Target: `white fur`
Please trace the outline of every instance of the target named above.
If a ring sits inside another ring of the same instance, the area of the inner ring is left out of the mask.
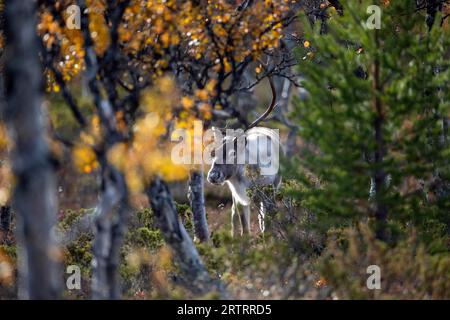
[[[247,194],[247,189],[254,186],[274,185],[274,187],[278,187],[280,180],[278,172],[270,175],[258,175],[256,170],[252,173],[252,177],[248,177],[245,173],[245,166],[248,165],[260,172],[262,164],[257,162],[266,155],[268,155],[268,151],[273,150],[269,157],[271,165],[279,168],[279,151],[283,152],[279,139],[278,133],[271,129],[263,127],[254,127],[245,133],[247,141],[246,152],[249,156],[246,160],[246,165],[242,164],[234,164],[232,169],[234,173],[229,179],[225,181],[231,191],[233,200],[232,215],[232,234],[234,234],[236,213],[239,215],[243,233],[249,233],[250,229],[250,199]],[[264,232],[264,219],[266,207],[261,202],[258,217],[261,231]],[[270,149],[265,145],[257,144],[258,138],[263,136],[269,138],[270,144]],[[256,147],[251,150],[252,142]],[[214,161],[210,171],[214,169]],[[225,137],[225,139],[229,139],[233,137]],[[231,169],[228,166],[227,170]]]

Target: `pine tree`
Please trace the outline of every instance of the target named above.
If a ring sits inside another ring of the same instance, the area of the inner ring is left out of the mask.
[[[311,95],[307,101],[296,101],[294,115],[301,127],[300,135],[309,146],[290,168],[303,183],[303,188],[296,192],[304,206],[316,214],[321,224],[328,227],[368,218],[375,229],[378,238],[386,240],[393,236],[394,224],[401,227],[414,226],[423,231],[423,235],[445,234],[449,230],[450,182],[448,129],[450,105],[449,76],[449,32],[437,26],[429,31],[424,19],[415,10],[414,2],[408,1],[385,1],[374,8],[373,1],[345,1],[342,17],[330,7],[327,34],[320,34],[320,26],[310,25],[304,18],[305,34],[300,71],[305,77],[304,85]],[[376,9],[380,9],[380,28],[371,28],[377,20]],[[369,10],[375,8],[371,20]]]

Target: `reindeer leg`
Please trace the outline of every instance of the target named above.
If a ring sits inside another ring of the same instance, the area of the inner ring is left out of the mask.
[[[235,235],[235,226],[237,222],[236,219],[239,214],[238,204],[237,203],[234,197],[233,196],[233,201],[231,211],[231,236],[234,237]]]
[[[239,212],[240,216],[241,223],[242,229],[242,234],[250,234],[250,205],[246,205],[248,206],[242,206],[242,211]]]
[[[260,204],[259,212],[258,216],[259,226],[262,233],[264,233],[265,229],[265,226],[264,221],[266,209],[265,206],[264,201],[261,201]]]

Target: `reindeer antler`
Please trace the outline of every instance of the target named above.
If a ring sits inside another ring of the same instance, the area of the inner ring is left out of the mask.
[[[273,76],[268,76],[268,78],[270,85],[272,93],[272,99],[271,103],[264,113],[260,116],[247,127],[246,130],[248,130],[256,126],[262,121],[272,112],[276,105],[276,92],[272,77]]]

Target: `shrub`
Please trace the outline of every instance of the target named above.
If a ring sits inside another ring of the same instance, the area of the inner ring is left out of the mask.
[[[450,255],[448,251],[432,254],[429,248],[419,241],[416,232],[412,231],[407,238],[391,246],[376,239],[373,231],[365,224],[360,224],[356,227],[350,227],[340,230],[330,236],[325,252],[320,259],[319,268],[323,276],[333,292],[334,297],[341,299],[450,299]],[[365,284],[369,275],[366,268],[370,265],[376,265],[380,267],[381,273],[381,290],[369,290]]]

